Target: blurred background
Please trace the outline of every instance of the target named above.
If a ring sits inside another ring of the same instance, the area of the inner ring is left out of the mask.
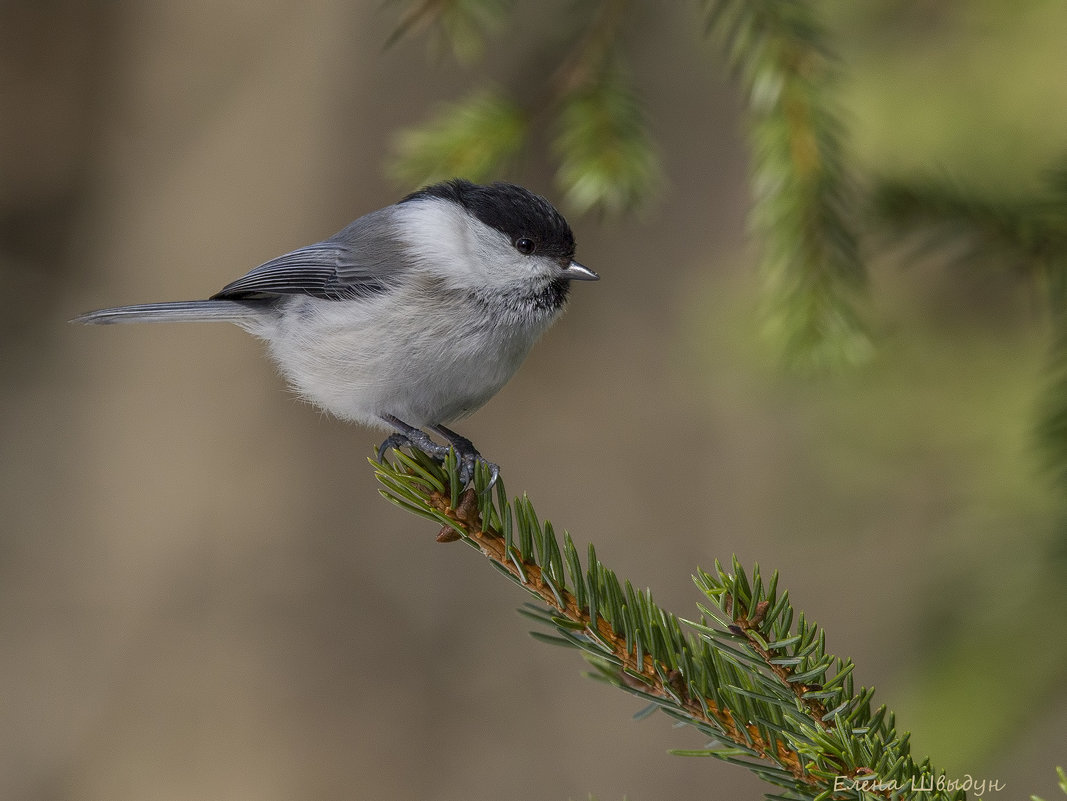
[[[430,51],[417,31],[386,48],[403,8],[374,1],[111,3],[41,0],[0,4],[0,302],[3,312],[0,442],[0,797],[12,799],[582,799],[755,798],[770,788],[733,766],[666,753],[704,743],[660,716],[634,723],[640,702],[585,678],[579,655],[535,642],[514,609],[527,599],[465,547],[435,544],[435,528],[380,500],[367,459],[380,434],[336,423],[287,392],[253,339],[226,325],[75,328],[65,321],[91,307],[207,296],[257,263],[323,237],[414,188],[387,177],[394,136],[488,75],[519,95],[551,66],[542,48],[575,7],[569,0],[517,5],[473,66]],[[929,254],[898,258],[881,246],[872,257],[869,309],[877,352],[866,365],[830,376],[798,377],[782,370],[757,321],[761,287],[744,221],[750,201],[740,95],[693,7],[634,5],[625,26],[630,68],[658,145],[665,180],[656,200],[634,217],[570,213],[582,262],[601,273],[600,283],[575,286],[570,308],[509,385],[460,429],[497,463],[512,495],[527,490],[542,514],[681,617],[695,614],[694,568],[731,557],[779,570],[796,606],[828,629],[830,651],[855,658],[857,684],[874,685],[922,754],[951,775],[999,779],[1013,798],[1053,794],[1055,764],[1067,763],[1067,635],[1061,493],[1042,471],[1032,434],[1050,333],[1029,285],[1003,273],[946,267]],[[843,65],[842,106],[856,163],[898,173],[955,174],[1005,195],[1026,194],[1062,151],[1067,123],[1067,7],[1050,0],[852,4],[819,3]],[[506,176],[553,198],[552,166],[538,141]]]

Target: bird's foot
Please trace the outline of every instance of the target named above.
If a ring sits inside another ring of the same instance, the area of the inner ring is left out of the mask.
[[[448,446],[438,443],[422,430],[409,425],[392,416],[382,417],[398,431],[386,438],[379,447],[377,454],[379,462],[383,461],[388,450],[403,447],[410,447],[418,449],[440,463],[444,463],[450,451],[454,451],[459,462],[458,476],[462,488],[470,484],[474,476],[476,465],[480,463],[486,466],[490,473],[490,480],[485,490],[486,492],[494,486],[499,476],[499,467],[482,456],[470,440],[443,426],[434,426],[432,429],[448,440]]]
[[[443,426],[439,425],[432,428],[447,439],[460,461],[459,477],[462,485],[467,486],[473,479],[477,463],[483,464],[489,471],[490,479],[484,491],[489,492],[496,483],[499,477],[499,466],[483,457],[470,440]]]

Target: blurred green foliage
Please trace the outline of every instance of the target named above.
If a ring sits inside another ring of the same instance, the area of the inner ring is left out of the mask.
[[[409,33],[425,31],[431,36],[431,47],[438,51],[448,50],[462,63],[469,64],[478,60],[484,54],[486,38],[501,26],[514,5],[514,0],[419,0],[408,3],[388,44],[393,43]]]
[[[391,166],[391,173],[398,182],[409,185],[431,183],[450,177],[462,176],[477,180],[485,180],[502,170],[521,150],[526,138],[526,122],[523,111],[497,89],[484,89],[475,92],[463,101],[442,107],[429,123],[400,132],[396,139],[396,157]]]
[[[866,269],[860,257],[849,209],[853,204],[847,181],[843,129],[838,119],[833,89],[837,69],[813,4],[739,0],[710,0],[705,3],[707,28],[722,44],[745,92],[749,114],[749,138],[752,155],[751,182],[754,201],[749,226],[761,246],[765,291],[765,329],[792,366],[808,371],[861,363],[871,355],[871,344],[854,304],[866,288]]]
[[[602,78],[568,94],[562,102],[554,147],[559,163],[557,175],[568,207],[579,213],[599,208],[611,214],[618,214],[641,206],[661,184],[661,167],[646,127],[641,106],[620,66],[613,65],[606,68]]]
[[[745,104],[750,163],[750,230],[759,247],[764,310],[759,327],[740,303],[728,309],[721,297],[701,296],[691,332],[709,342],[746,340],[735,355],[746,363],[716,366],[714,394],[770,406],[816,432],[805,443],[827,481],[839,482],[842,514],[893,516],[894,492],[921,493],[925,482],[945,482],[957,508],[929,511],[953,540],[915,539],[932,560],[946,560],[926,576],[940,591],[930,604],[926,642],[898,709],[951,768],[991,757],[1000,741],[1023,735],[1032,706],[1054,691],[1067,663],[1067,598],[1060,588],[1067,563],[1067,164],[1064,147],[1067,4],[1046,0],[944,0],[908,4],[843,0],[705,0],[691,5],[694,25],[704,25],[733,69]],[[508,144],[495,149],[511,160],[532,138],[526,133],[537,124],[555,132],[556,182],[571,210],[622,213],[641,206],[663,182],[653,138],[629,69],[624,31],[640,0],[603,0],[557,22],[574,43],[560,67],[526,105],[512,101]],[[399,140],[394,173],[413,183],[447,177],[471,142],[488,134],[481,123],[443,136]],[[803,382],[758,375],[755,341],[761,329],[788,363],[809,374],[838,368],[834,408],[816,400]],[[1020,639],[1049,643],[1024,669],[1009,657]],[[486,159],[470,177],[489,178],[501,162]],[[421,130],[444,130],[439,116]],[[1045,483],[1033,480],[1043,460]]]
[[[561,28],[574,33],[566,54],[545,77],[543,86],[525,86],[515,90],[479,88],[455,104],[439,109],[429,121],[399,133],[388,172],[401,183],[410,186],[462,176],[475,181],[494,179],[518,154],[534,126],[543,125],[553,138],[552,151],[558,163],[556,181],[572,210],[617,213],[633,210],[652,198],[662,181],[662,168],[626,68],[620,37],[630,4],[627,0],[602,0],[585,19],[582,13],[559,14]],[[465,55],[475,53],[485,31],[495,26],[510,4],[501,0],[428,0],[411,4],[393,37],[397,38],[418,25],[432,29]]]

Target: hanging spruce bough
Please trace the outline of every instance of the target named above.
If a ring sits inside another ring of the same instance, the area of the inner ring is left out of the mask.
[[[500,27],[511,9],[514,0],[417,0],[410,3],[399,19],[396,27],[387,41],[387,47],[412,32],[426,30],[431,34],[434,49],[438,51],[449,49],[459,62],[467,64],[474,62],[483,55],[487,36]]]
[[[662,182],[662,166],[645,121],[642,105],[630,81],[619,40],[630,9],[630,0],[605,0],[588,6],[592,11],[585,20],[572,9],[561,26],[574,32],[564,51],[547,55],[559,65],[547,72],[541,85],[524,85],[516,92],[496,84],[476,86],[463,98],[437,108],[429,120],[403,130],[396,137],[388,171],[401,184],[414,186],[462,176],[475,181],[488,181],[507,171],[524,151],[534,129],[541,129],[551,137],[557,185],[572,210],[623,213],[648,202]],[[395,41],[413,30],[426,29],[436,34],[433,41],[447,40],[462,61],[480,55],[486,36],[500,25],[513,5],[503,0],[423,0],[410,3],[390,41]]]
[[[752,208],[749,225],[760,248],[765,286],[765,317],[768,334],[789,364],[802,369],[820,369],[864,361],[873,349],[857,308],[866,290],[866,276],[848,211],[856,205],[848,190],[843,129],[833,107],[834,64],[811,3],[776,0],[703,0],[703,17],[707,33],[719,41],[743,88],[751,163]],[[623,213],[646,203],[663,183],[662,167],[638,96],[628,74],[624,28],[643,5],[630,0],[602,0],[582,5],[590,10],[585,18],[571,12],[558,28],[573,31],[562,56],[547,42],[540,56],[560,63],[539,85],[525,84],[520,92],[481,87],[398,136],[390,171],[400,181],[413,185],[464,175],[475,180],[490,179],[509,169],[531,138],[529,131],[540,123],[551,132],[557,184],[572,210]],[[418,26],[451,41],[456,52],[474,52],[491,29],[499,27],[511,6],[498,0],[426,0],[411,3],[393,39]]]
[[[879,220],[894,237],[912,236],[925,253],[940,253],[946,261],[973,269],[977,264],[1003,271],[1032,286],[1035,296],[1044,299],[1051,333],[1045,390],[1038,403],[1039,419],[1035,430],[1037,444],[1045,457],[1049,475],[1063,487],[1067,487],[1067,155],[1048,170],[1043,190],[1037,195],[1019,198],[989,197],[976,190],[942,178],[881,179],[875,184],[872,206]]]
[[[721,43],[745,93],[748,117],[753,203],[749,224],[762,250],[762,266],[766,284],[766,320],[769,334],[792,364],[803,369],[818,369],[863,361],[871,354],[871,343],[856,308],[866,288],[867,277],[847,210],[852,206],[845,166],[844,131],[834,108],[835,65],[811,3],[774,0],[704,0],[707,30]]]
[[[757,566],[748,575],[736,558],[728,569],[717,563],[713,571],[699,571],[694,580],[706,599],[699,621],[682,620],[656,605],[649,591],[636,589],[599,561],[590,544],[584,564],[570,535],[558,537],[551,523],[540,520],[527,496],[509,501],[502,479],[490,488],[490,472],[479,464],[473,486],[462,492],[453,455],[441,466],[417,450],[411,452],[393,451],[393,462],[373,462],[385,499],[440,526],[438,542],[461,541],[481,552],[497,570],[531,594],[538,601],[520,610],[549,630],[534,632],[536,639],[581,650],[602,680],[649,703],[646,712],[658,711],[695,728],[712,740],[705,749],[674,752],[682,755],[714,757],[742,766],[786,792],[768,797],[783,799],[840,799],[907,798],[922,790],[925,799],[964,799],[966,794],[928,763],[911,758],[907,733],[898,733],[893,716],[884,706],[872,710],[873,689],[853,685],[853,663],[826,652],[824,631],[794,610],[775,573],[766,582]]]
[[[475,181],[486,181],[499,175],[507,164],[519,154],[524,146],[527,133],[527,121],[523,110],[497,87],[478,90],[462,101],[441,106],[432,120],[424,125],[403,130],[396,136],[394,145],[395,157],[389,168],[391,175],[401,184],[414,186],[462,176]]]

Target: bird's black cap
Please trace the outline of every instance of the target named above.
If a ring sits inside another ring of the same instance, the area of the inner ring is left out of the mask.
[[[532,240],[535,246],[533,253],[561,260],[571,260],[575,252],[575,240],[570,226],[559,212],[544,198],[522,187],[508,183],[498,182],[488,185],[478,185],[464,179],[456,179],[428,186],[407,196],[400,203],[427,198],[440,198],[460,205],[484,224],[502,232],[513,242],[523,238]]]

